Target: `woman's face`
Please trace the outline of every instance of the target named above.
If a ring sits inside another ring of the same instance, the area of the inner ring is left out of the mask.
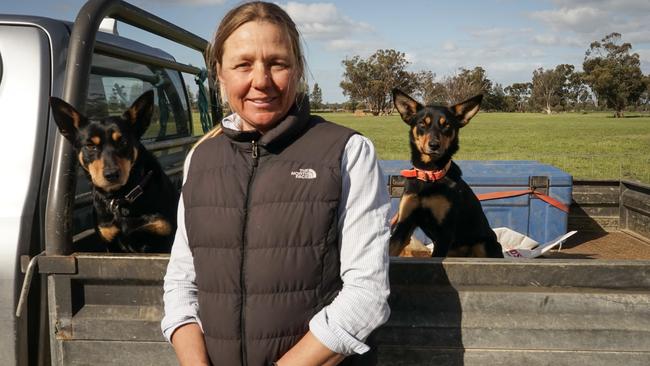
[[[266,22],[251,21],[242,25],[227,38],[223,46],[222,61],[218,68],[218,78],[225,91],[228,102],[232,110],[243,119],[243,130],[257,130],[263,133],[274,127],[287,113],[295,99],[297,82],[299,78],[296,62],[294,58],[289,38],[279,26]]]

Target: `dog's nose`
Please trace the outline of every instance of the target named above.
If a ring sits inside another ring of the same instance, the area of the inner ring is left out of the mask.
[[[440,144],[439,141],[430,140],[428,145],[431,150],[438,150],[440,148]]]
[[[112,170],[108,171],[104,171],[104,177],[108,182],[112,183],[116,182],[119,178],[120,177],[120,173],[119,170]]]

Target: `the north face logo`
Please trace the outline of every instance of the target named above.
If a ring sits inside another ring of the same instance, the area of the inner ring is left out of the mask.
[[[316,172],[312,169],[300,169],[297,171],[292,171],[291,174],[293,176],[297,179],[315,179],[317,176]]]

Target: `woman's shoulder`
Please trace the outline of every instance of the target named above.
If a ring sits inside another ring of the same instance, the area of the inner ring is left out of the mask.
[[[202,140],[195,145],[189,152],[185,162],[186,170],[188,170],[191,165],[195,167],[206,165],[210,165],[214,163],[214,157],[220,155],[219,150],[222,149],[222,144],[224,140],[224,136],[222,133]]]
[[[201,138],[198,143],[194,146],[192,150],[195,151],[194,155],[199,151],[203,151],[210,150],[214,148],[219,144],[220,144],[225,137],[224,133],[220,130],[219,132],[208,137]]]

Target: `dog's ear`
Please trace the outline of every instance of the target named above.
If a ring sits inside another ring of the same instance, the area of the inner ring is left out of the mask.
[[[454,115],[460,119],[460,127],[464,127],[476,114],[479,110],[483,96],[484,95],[480,94],[475,96],[457,104],[449,108]]]
[[[138,139],[141,137],[150,125],[153,113],[154,101],[154,90],[149,90],[136,99],[130,107],[124,112],[123,116],[132,126]]]
[[[400,90],[396,88],[392,90],[392,92],[394,105],[400,114],[404,122],[405,122],[409,125],[412,118],[422,107],[422,105]]]
[[[78,129],[86,125],[88,120],[72,106],[63,100],[56,97],[50,97],[50,104],[54,119],[61,134],[72,143],[74,143]]]

